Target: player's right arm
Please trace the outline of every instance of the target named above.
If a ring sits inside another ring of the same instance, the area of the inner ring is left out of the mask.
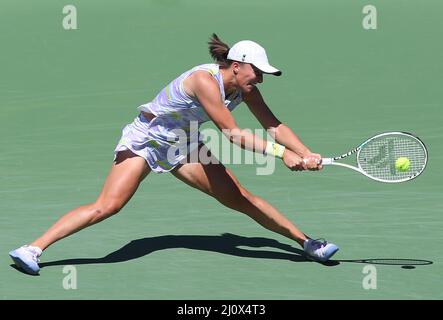
[[[254,134],[249,130],[239,128],[231,113],[222,100],[220,90],[217,82],[210,74],[204,71],[197,71],[185,80],[184,86],[187,93],[191,96],[196,98],[201,104],[209,117],[230,141],[244,149],[263,154],[266,149],[267,142]],[[290,150],[286,149],[283,157],[286,166],[293,170],[300,170],[305,169],[305,164],[299,156]]]

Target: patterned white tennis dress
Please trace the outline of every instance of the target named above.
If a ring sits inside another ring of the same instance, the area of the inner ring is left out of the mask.
[[[114,152],[115,156],[120,152],[128,149],[145,159],[152,170],[158,173],[169,172],[185,160],[188,154],[197,148],[202,138],[198,131],[199,126],[210,119],[199,101],[189,96],[184,90],[183,81],[193,73],[200,70],[208,71],[219,84],[222,100],[227,108],[231,111],[242,102],[242,94],[238,91],[225,98],[225,94],[222,75],[217,64],[202,64],[187,71],[171,82],[150,102],[138,107],[140,114],[129,124],[124,127],[121,138]],[[152,113],[155,117],[150,121],[145,118],[141,111]]]

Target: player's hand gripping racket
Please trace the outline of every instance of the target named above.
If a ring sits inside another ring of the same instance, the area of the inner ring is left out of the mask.
[[[322,158],[322,165],[333,165],[345,167],[356,171],[374,180],[387,183],[396,183],[408,181],[416,177],[422,173],[426,167],[428,155],[427,150],[424,144],[420,139],[409,133],[401,132],[387,132],[375,136],[367,140],[354,149],[343,155],[331,158]],[[353,166],[348,164],[336,162],[356,153],[356,158],[357,166]],[[400,167],[398,159],[407,161],[407,166]]]

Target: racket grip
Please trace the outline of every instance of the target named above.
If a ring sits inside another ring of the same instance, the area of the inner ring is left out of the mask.
[[[325,165],[330,165],[334,162],[333,158],[322,158],[322,164]]]

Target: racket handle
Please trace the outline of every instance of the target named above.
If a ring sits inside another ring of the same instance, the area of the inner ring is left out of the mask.
[[[322,165],[330,165],[334,162],[333,158],[322,158]]]
[[[305,158],[302,159],[305,164],[307,164],[308,160]],[[317,163],[318,164],[321,162],[318,160]]]

